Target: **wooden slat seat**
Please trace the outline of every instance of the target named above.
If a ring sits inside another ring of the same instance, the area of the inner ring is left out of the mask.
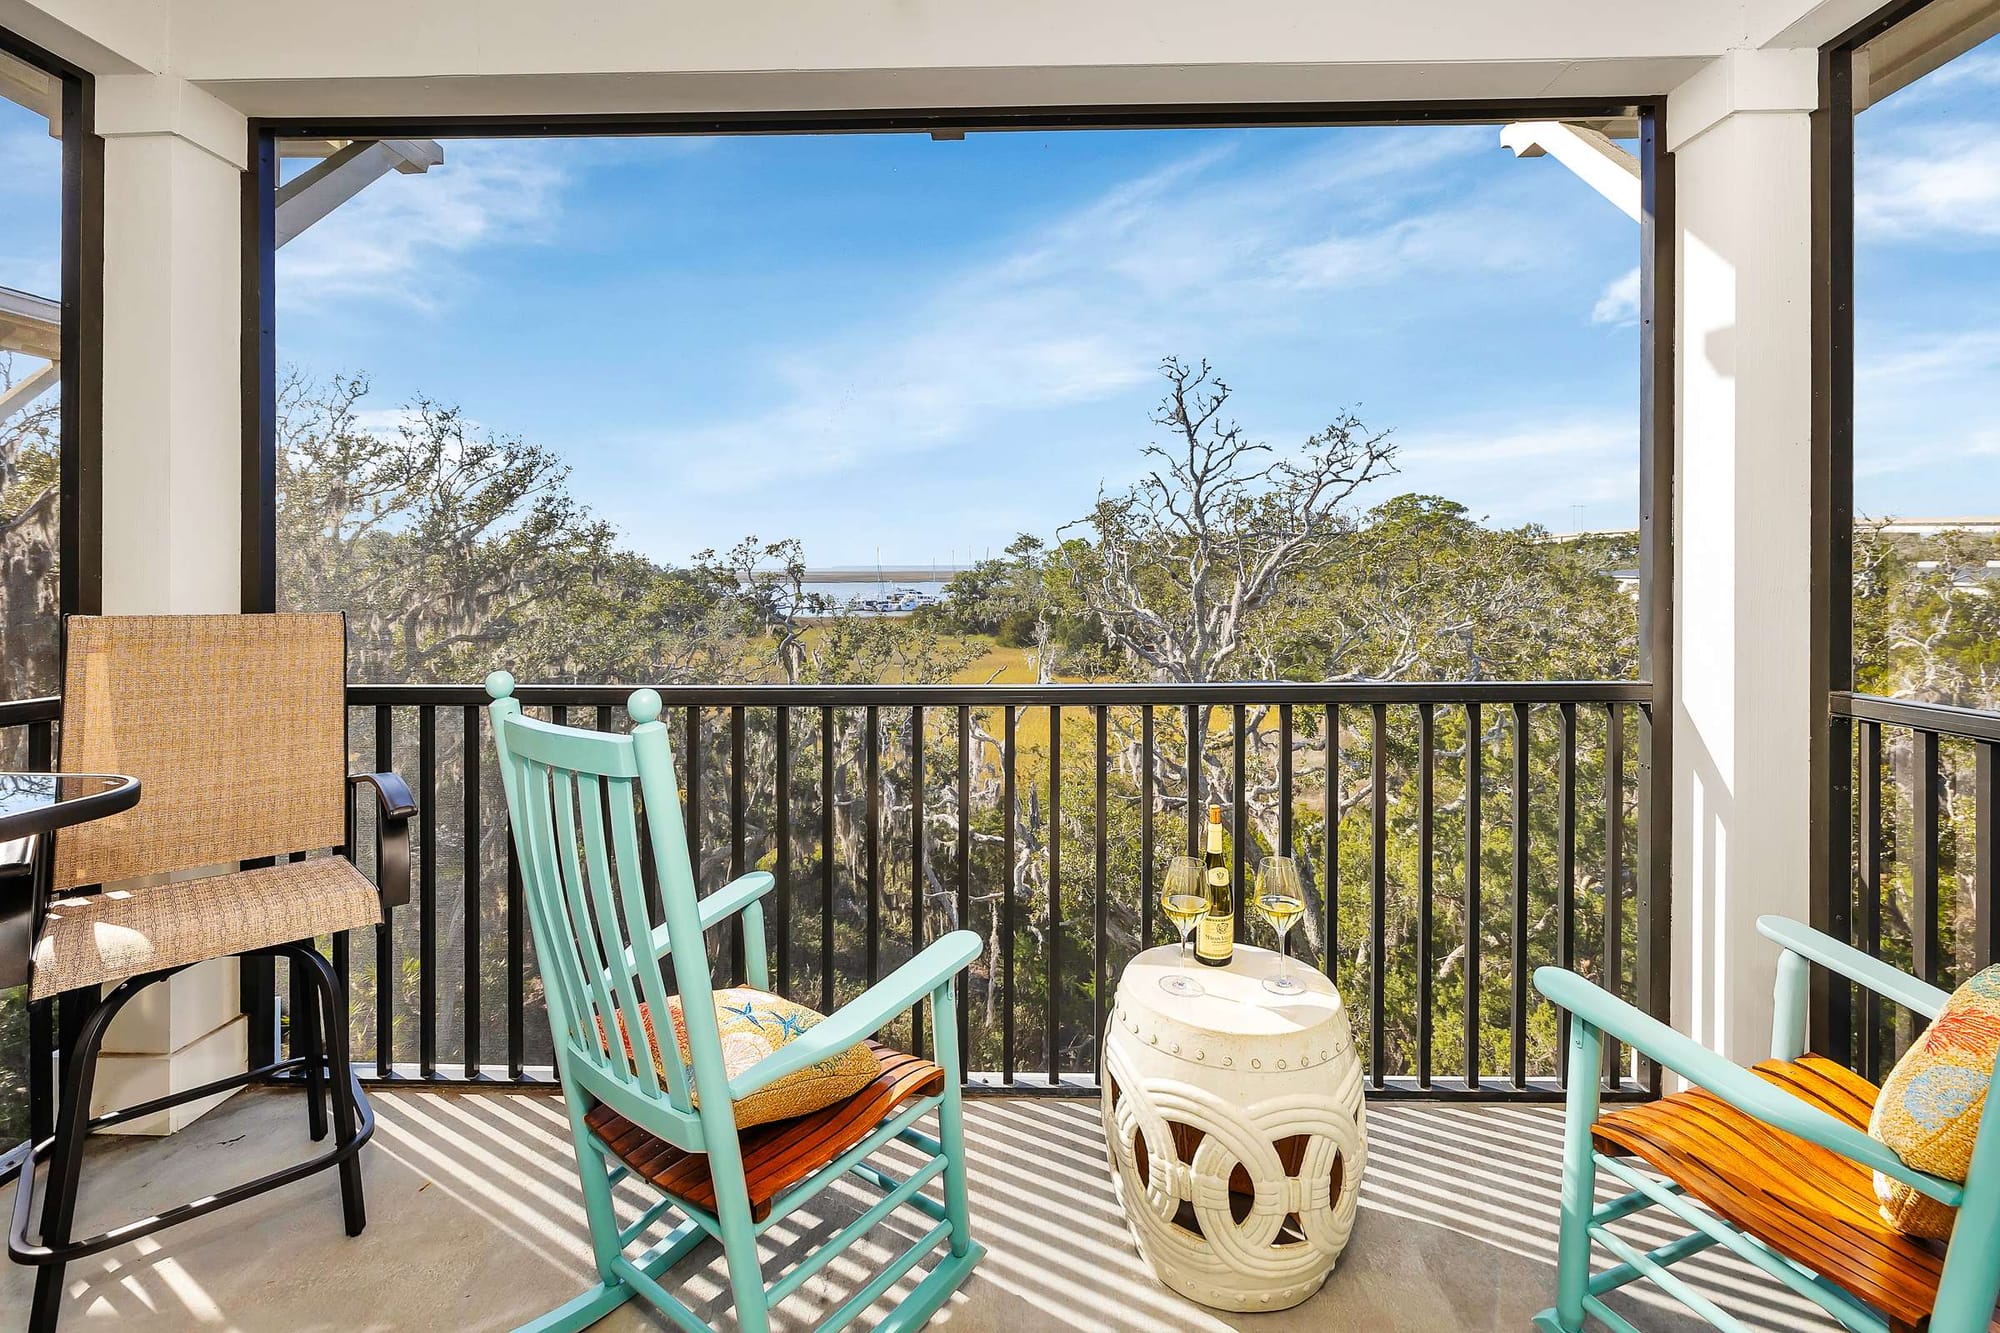
[[[1694,1090],[1652,1102],[1617,1108],[1601,1115],[1593,1130],[1598,1149],[1610,1155],[1638,1157],[1731,1224],[1883,1312],[1898,1326],[1915,1327],[1932,1313],[1943,1266],[1943,1247],[1897,1232],[1880,1215],[1869,1168],[1765,1124],[1704,1091]],[[1752,1067],[1756,1075],[1866,1131],[1878,1091],[1875,1085],[1832,1061],[1809,1054],[1798,1061],[1767,1060]]]
[[[808,1115],[746,1128],[739,1135],[753,1218],[759,1222],[768,1217],[773,1200],[862,1141],[905,1101],[942,1092],[946,1073],[939,1065],[872,1041],[868,1045],[881,1066],[878,1076],[854,1095]],[[706,1154],[686,1152],[655,1137],[600,1103],[587,1113],[585,1122],[622,1162],[667,1194],[713,1212],[717,1205]]]

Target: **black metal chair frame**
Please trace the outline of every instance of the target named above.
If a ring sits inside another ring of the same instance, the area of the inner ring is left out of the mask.
[[[304,1051],[197,1087],[92,1117],[88,1114],[101,1044],[115,1016],[141,991],[199,962],[127,978],[83,1011],[72,1029],[70,1000],[88,997],[84,990],[32,1002],[39,1007],[64,999],[62,1091],[53,1134],[32,1144],[22,1157],[8,1240],[9,1258],[38,1268],[29,1333],[53,1333],[60,1315],[65,1265],[332,1168],[339,1168],[346,1234],[358,1236],[367,1224],[359,1152],[374,1131],[374,1113],[350,1062],[347,997],[337,974],[312,941],[299,941],[218,956],[286,958],[308,983],[293,992],[310,1000],[310,1015],[293,1014],[292,1032]],[[323,1153],[201,1198],[78,1240],[71,1235],[80,1183],[84,1145],[89,1133],[257,1082],[294,1082],[307,1092],[309,1137],[316,1143],[327,1139],[329,1094],[335,1143]],[[408,904],[410,893],[409,821],[417,810],[407,784],[394,773],[352,775],[350,785],[372,787],[377,797],[377,890],[385,909]],[[12,938],[38,939],[47,903],[45,855],[28,874],[0,875],[0,917],[27,918],[29,927]],[[37,1166],[49,1161],[38,1237],[29,1232]],[[28,958],[0,958],[0,973],[26,979],[32,966],[32,946]]]

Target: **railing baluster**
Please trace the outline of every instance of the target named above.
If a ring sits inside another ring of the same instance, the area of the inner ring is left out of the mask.
[[[29,1140],[36,1143],[53,1136],[58,1105],[57,1083],[59,1071],[56,1008],[53,1001],[31,1001],[24,990],[19,996],[27,1011]],[[31,771],[50,771],[55,768],[53,724],[47,719],[30,721],[26,726],[26,762]],[[46,890],[50,869],[45,865],[37,871],[40,886]],[[8,1173],[0,1170],[0,1184]],[[24,1162],[32,1168],[32,1158]],[[15,1157],[19,1149],[7,1156]]]
[[[1622,934],[1624,783],[1623,713],[1620,704],[1606,704],[1606,750],[1604,779],[1605,829],[1603,985],[1613,994],[1623,998]],[[1623,1071],[1622,1044],[1608,1037],[1603,1044],[1604,1072],[1608,1086],[1615,1091],[1621,1086]]]
[[[778,705],[774,711],[775,760],[774,765],[774,871],[777,921],[776,974],[779,995],[793,999],[793,924],[791,794],[793,760],[791,714],[788,706]]]
[[[2000,797],[1996,797],[1996,764],[2000,762],[2000,743],[1980,742],[1975,745],[1974,772],[1974,868],[1972,877],[1974,934],[1973,967],[1977,970],[1991,965],[2000,954],[2000,903],[1996,903],[1996,894],[2000,892],[2000,829],[1996,829],[1996,819],[2000,819]]]
[[[1203,713],[1199,705],[1188,705],[1185,714],[1185,734],[1187,753],[1187,820],[1186,835],[1188,855],[1200,857],[1204,850],[1202,843],[1204,817],[1202,795],[1203,780],[1202,767],[1205,739],[1201,732]]]
[[[1941,975],[1939,867],[1941,770],[1937,732],[1914,731],[1911,744],[1915,783],[1913,798],[1913,844],[1911,854],[1911,873],[1915,896],[1916,920],[1912,923],[1915,972],[1924,980],[1936,984]]]
[[[1107,972],[1105,943],[1108,932],[1108,850],[1107,831],[1109,751],[1108,712],[1103,704],[1094,709],[1096,727],[1095,746],[1095,800],[1094,823],[1095,834],[1093,994],[1093,1064],[1101,1078],[1106,996],[1111,982]]]
[[[1234,887],[1235,939],[1247,942],[1247,901],[1250,889],[1246,879],[1247,853],[1246,706],[1237,702],[1232,714],[1233,778],[1232,824],[1231,829],[1232,881]]]
[[[732,883],[746,873],[745,818],[746,797],[745,710],[739,703],[730,709],[730,876]],[[740,913],[730,919],[729,940],[732,979],[736,984],[743,984],[747,976],[744,939]]]
[[[962,929],[970,929],[971,842],[970,835],[972,737],[969,707],[962,705],[957,710],[958,771],[957,780],[956,856],[957,926]],[[971,995],[969,985],[958,995],[960,1050],[968,1065],[971,1058],[970,1021]]]
[[[480,868],[482,857],[480,708],[468,705],[463,711],[461,737],[463,818],[462,849],[462,1011],[464,1022],[463,1074],[470,1079],[481,1076],[481,928],[482,900]]]
[[[1385,1086],[1385,1048],[1386,1005],[1385,994],[1387,881],[1387,795],[1386,704],[1372,704],[1371,803],[1372,833],[1371,879],[1370,1082],[1378,1091]]]
[[[871,987],[880,979],[881,889],[880,723],[879,708],[871,703],[864,711],[864,804],[865,936],[865,983]]]
[[[1482,841],[1483,759],[1481,706],[1476,702],[1466,705],[1467,727],[1465,771],[1465,893],[1462,913],[1465,931],[1463,971],[1465,989],[1464,1006],[1464,1077],[1467,1090],[1478,1089],[1481,1057],[1481,937]]]
[[[1882,883],[1884,816],[1882,801],[1882,724],[1865,720],[1859,723],[1859,781],[1857,786],[1859,841],[1857,860],[1859,946],[1872,957],[1882,956]],[[1871,989],[1861,987],[1860,1071],[1871,1081],[1880,1083],[1882,1074],[1882,1054],[1879,1043],[1880,999]]]
[[[836,848],[835,841],[836,783],[835,760],[836,728],[834,710],[830,705],[821,708],[821,809],[820,832],[821,888],[820,920],[821,1006],[822,1012],[831,1013],[835,1006],[835,938]]]
[[[1517,1091],[1527,1086],[1527,1020],[1529,964],[1530,860],[1529,854],[1531,722],[1530,705],[1521,701],[1513,704],[1512,848],[1512,908],[1510,1036],[1511,1084]]]
[[[1432,948],[1434,902],[1435,726],[1433,705],[1425,703],[1418,705],[1419,733],[1419,774],[1418,803],[1419,823],[1416,1002],[1417,1036],[1417,1085],[1428,1090],[1432,1082],[1433,1007]]]
[[[1558,815],[1557,966],[1574,971],[1575,961],[1576,821],[1577,771],[1577,721],[1575,704],[1564,700],[1560,705],[1559,797]],[[1557,1066],[1559,1083],[1567,1088],[1569,1017],[1566,1011],[1558,1010]]]
[[[339,981],[342,995],[352,996],[351,972],[352,930],[335,933],[331,942],[331,964]],[[344,854],[358,864],[359,849],[357,815],[357,788],[350,782],[345,793],[344,812]],[[350,1007],[349,1021],[351,1025],[352,1015]],[[350,1048],[353,1036],[350,1031]]]
[[[432,1080],[436,1075],[437,1001],[437,837],[436,726],[435,707],[427,705],[419,709],[419,764],[421,796],[419,802],[419,965],[420,1018],[419,1047],[421,1077]]]
[[[1061,711],[1058,705],[1049,708],[1048,900],[1047,913],[1048,928],[1045,958],[1045,1029],[1044,1044],[1047,1080],[1052,1087],[1060,1082],[1061,948],[1062,825],[1061,764]]]
[[[38,1143],[54,1135],[57,1106],[57,1052],[55,1000],[28,1001],[29,1054],[30,1058],[28,1074],[30,1139]]]
[[[1004,982],[1004,1001],[1002,1007],[1002,1084],[1011,1086],[1015,1078],[1015,1042],[1014,905],[1017,868],[1016,737],[1017,719],[1015,705],[1004,706],[1002,757],[1002,788],[1004,857],[1002,874],[1001,963]]]
[[[703,766],[702,741],[702,711],[699,705],[690,704],[685,711],[685,757],[683,763],[686,790],[683,800],[683,811],[689,859],[698,896],[702,896],[704,888],[703,859],[703,813],[702,788]]]
[[[1155,784],[1154,771],[1155,723],[1152,705],[1141,705],[1140,777],[1141,785],[1141,845],[1139,877],[1141,924],[1140,950],[1152,947],[1155,940],[1153,873],[1155,852],[1155,825],[1154,816]]]
[[[913,959],[922,951],[924,940],[925,868],[925,722],[924,707],[920,704],[912,706],[910,719],[911,731],[910,752],[911,780],[910,852],[911,858],[910,955]],[[921,1057],[925,1049],[920,1004],[910,1010],[912,1052]]]
[[[1325,706],[1326,762],[1322,812],[1325,843],[1323,874],[1323,903],[1325,942],[1325,971],[1339,989],[1339,897],[1340,759],[1340,705],[1330,703]]]
[[[510,829],[506,838],[507,888],[507,934],[508,1077],[516,1081],[526,1080],[525,953],[528,930],[525,914],[524,892],[517,853]]]
[[[1292,743],[1293,725],[1292,704],[1284,703],[1279,705],[1278,738],[1278,797],[1279,803],[1278,856],[1293,857],[1293,810]]]
[[[381,911],[382,920],[376,931],[376,967],[375,971],[377,1078],[394,1078],[393,1022],[395,979],[393,936],[393,909],[386,906]],[[375,726],[376,756],[375,770],[380,773],[394,770],[392,714],[388,706],[376,708]]]

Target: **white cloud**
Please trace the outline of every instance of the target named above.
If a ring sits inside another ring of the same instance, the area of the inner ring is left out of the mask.
[[[1607,285],[1592,308],[1591,323],[1624,326],[1637,322],[1640,292],[1640,269],[1636,266]]]
[[[1858,380],[1882,393],[1902,388],[1987,378],[2000,368],[2000,328],[1937,333],[1883,341],[1866,338],[1857,353],[1855,370]]]
[[[807,337],[772,355],[773,389],[755,411],[627,442],[633,455],[676,469],[682,484],[699,493],[739,493],[776,478],[833,474],[878,460],[941,449],[997,418],[1099,400],[1149,380],[1161,353],[1189,345],[1217,320],[1280,323],[1297,318],[1303,295],[1377,284],[1411,269],[1458,273],[1521,266],[1537,257],[1533,220],[1478,201],[1432,202],[1446,193],[1440,161],[1490,147],[1490,130],[1412,137],[1388,152],[1378,139],[1359,151],[1300,153],[1276,165],[1240,166],[1234,144],[1219,145],[1114,187],[1078,209],[1015,238],[979,262],[867,322]]]
[[[311,305],[339,298],[366,297],[428,309],[444,302],[453,288],[469,279],[461,257],[479,246],[549,240],[565,178],[546,145],[455,142],[447,145],[445,164],[420,175],[388,174],[285,246],[278,254],[278,292],[286,305]]]
[[[1636,523],[1637,414],[1571,414],[1535,419],[1489,415],[1459,422],[1449,429],[1398,437],[1396,490],[1479,498],[1492,521],[1513,525],[1560,512],[1582,526],[1627,527]]]
[[[1630,420],[1591,416],[1558,418],[1532,423],[1500,422],[1459,426],[1453,430],[1398,437],[1398,465],[1518,464],[1526,462],[1613,456],[1637,458],[1637,413]]]
[[[1934,236],[1986,239],[2000,237],[2000,124],[1961,123],[1910,130],[1892,151],[1870,153],[1857,162],[1855,223],[1864,237],[1901,240]]]

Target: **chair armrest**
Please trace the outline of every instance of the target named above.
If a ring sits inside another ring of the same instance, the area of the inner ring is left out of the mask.
[[[39,924],[40,907],[35,871],[42,840],[38,835],[0,842],[0,990],[28,983],[35,935]]]
[[[946,935],[799,1038],[756,1063],[729,1082],[731,1101],[739,1100],[785,1076],[829,1057],[876,1033],[925,996],[933,993],[970,964],[983,947],[978,934],[961,929]]]
[[[1781,947],[1928,1018],[1935,1018],[1949,998],[1948,992],[1910,976],[1834,938],[1788,918],[1768,914],[1757,919],[1758,931]]]
[[[739,912],[757,905],[762,896],[771,890],[775,882],[770,872],[756,871],[748,873],[699,901],[698,906],[702,929],[706,931]]]
[[[701,927],[704,933],[737,913],[753,907],[761,909],[759,901],[776,883],[770,872],[756,871],[747,874],[697,902]],[[653,928],[649,941],[650,954],[656,960],[666,954],[670,945],[669,932],[663,923]],[[628,965],[634,961],[628,948],[626,952]]]
[[[376,825],[378,894],[385,909],[407,905],[411,893],[409,819],[417,813],[417,805],[406,782],[393,772],[350,775],[351,786],[372,786],[378,801],[378,816]]]
[[[1850,1124],[1786,1092],[1572,972],[1547,965],[1534,972],[1536,990],[1579,1020],[1597,1028],[1726,1102],[1765,1123],[1816,1144],[1909,1185],[1932,1198],[1955,1208],[1962,1200],[1964,1188],[1906,1165],[1891,1149]]]

